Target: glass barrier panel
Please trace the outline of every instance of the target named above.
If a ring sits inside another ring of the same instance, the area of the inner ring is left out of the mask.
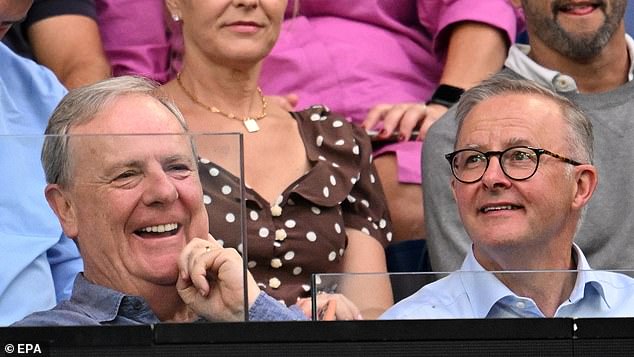
[[[244,244],[244,195],[241,134],[203,134],[79,135],[52,136],[34,135],[0,136],[0,162],[5,169],[6,186],[0,192],[0,213],[2,217],[0,249],[13,255],[24,256],[19,263],[46,264],[46,251],[57,242],[63,230],[79,245],[85,268],[84,284],[97,284],[132,295],[142,295],[151,307],[160,305],[172,293],[177,293],[178,259],[185,245],[195,236],[207,240],[210,232],[222,246],[233,247],[246,254]],[[13,281],[25,291],[11,294],[22,294],[25,307],[12,316],[0,310],[1,325],[7,325],[34,311],[47,310],[55,304],[55,292],[49,272],[24,269],[16,265],[2,268],[1,281]],[[243,288],[247,271],[244,263],[237,289],[246,312],[248,297]],[[78,267],[67,277],[68,294]],[[46,174],[39,159],[44,147]],[[7,294],[3,289],[12,287],[0,283],[0,295]],[[155,287],[146,291],[137,291],[138,286]],[[217,207],[225,201],[233,203],[230,207]],[[30,281],[18,282],[25,273]],[[45,174],[53,184],[46,187]],[[249,320],[243,312],[238,320]],[[30,284],[38,284],[32,289],[23,289]],[[43,256],[43,263],[31,257]],[[69,241],[68,246],[74,251],[76,246]],[[210,320],[221,320],[227,317],[219,316]],[[93,306],[95,311],[105,307]],[[166,289],[172,283],[174,290]]]
[[[606,317],[634,317],[634,278],[634,271],[628,270],[608,271],[594,270],[566,271],[512,271],[498,272],[476,271],[459,271],[447,273],[314,274],[312,279],[313,291],[311,302],[313,320],[345,320],[360,314],[363,319],[437,319],[558,317],[577,318]],[[391,303],[386,305],[385,295],[391,297]]]

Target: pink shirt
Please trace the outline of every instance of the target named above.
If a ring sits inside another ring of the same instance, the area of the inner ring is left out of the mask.
[[[142,75],[163,83],[174,77],[177,71],[181,66],[181,60],[183,49],[180,27],[172,21],[164,6],[164,0],[95,0],[100,31],[105,52],[111,64],[114,77],[129,74]]]
[[[506,0],[346,0],[300,0],[300,14],[293,19],[289,11],[277,44],[264,63],[260,84],[267,94],[297,93],[299,97],[298,109],[317,103],[324,104],[356,123],[362,122],[369,110],[378,103],[421,102],[428,100],[439,81],[443,68],[448,26],[461,21],[479,21],[506,31],[510,43],[514,42],[518,30],[523,24],[520,13]],[[390,145],[377,154],[387,151],[396,152],[399,164],[399,181],[409,183],[421,183],[420,165],[422,142],[407,142]],[[293,2],[289,0],[289,9]]]

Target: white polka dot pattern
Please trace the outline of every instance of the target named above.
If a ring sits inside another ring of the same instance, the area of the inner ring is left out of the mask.
[[[330,252],[328,256],[328,260],[330,261],[334,261],[336,259],[337,253],[333,251],[334,252]]]
[[[240,201],[241,189],[235,176],[212,161],[199,160],[201,179],[204,189],[203,199],[210,221],[210,232],[216,237],[223,237],[227,247],[240,247],[240,202],[246,202],[246,222],[249,241],[247,265],[253,273],[259,286],[276,299],[283,299],[288,305],[293,304],[298,296],[307,297],[310,292],[311,274],[317,272],[341,272],[346,250],[346,228],[356,229],[373,236],[384,245],[391,237],[391,227],[386,215],[384,197],[377,194],[378,177],[374,168],[368,165],[370,161],[370,144],[367,138],[343,120],[319,109],[312,109],[296,116],[308,158],[313,165],[271,201],[267,201],[247,185],[245,201]],[[258,188],[258,176],[249,181]]]

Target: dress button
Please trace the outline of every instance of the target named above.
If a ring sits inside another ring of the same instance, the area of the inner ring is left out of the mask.
[[[280,287],[281,286],[281,282],[278,278],[274,277],[270,279],[269,280],[269,286],[274,289],[276,289]]]
[[[283,241],[286,239],[287,235],[287,234],[284,229],[279,229],[275,231],[275,240],[279,241]]]
[[[281,267],[282,265],[282,261],[278,258],[273,258],[270,263],[271,267],[276,268],[276,269]]]
[[[271,212],[272,216],[276,217],[281,216],[282,212],[282,208],[278,205],[277,204],[271,207]]]

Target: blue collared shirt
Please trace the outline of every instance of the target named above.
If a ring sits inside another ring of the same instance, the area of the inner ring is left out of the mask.
[[[50,310],[33,313],[13,326],[78,326],[101,325],[143,325],[161,323],[159,319],[151,309],[146,300],[138,296],[127,295],[118,291],[89,282],[82,274],[78,274],[75,280],[72,296],[70,300],[62,302]],[[255,321],[270,321],[307,320],[299,308],[289,308],[262,292],[249,310],[249,319]],[[197,322],[205,322],[203,318]]]
[[[41,66],[14,54],[4,44],[0,44],[0,166],[3,170],[0,176],[0,251],[0,326],[4,326],[22,318],[31,312],[52,308],[56,303],[56,292],[58,301],[69,297],[74,277],[83,267],[78,251],[73,242],[62,236],[59,223],[46,201],[44,195],[45,180],[40,161],[40,153],[43,135],[49,116],[66,92],[53,73]]]
[[[414,294],[393,306],[382,315],[380,319],[425,319],[539,317],[545,317],[532,299],[516,295],[492,273],[487,271],[479,264],[470,250],[462,265],[461,269],[433,283],[426,285]],[[632,300],[634,293],[634,280],[626,275],[618,273],[592,270],[580,249],[574,245],[577,261],[577,270],[558,272],[554,274],[576,274],[575,285],[568,299],[556,310],[555,317],[634,317],[634,304]]]

